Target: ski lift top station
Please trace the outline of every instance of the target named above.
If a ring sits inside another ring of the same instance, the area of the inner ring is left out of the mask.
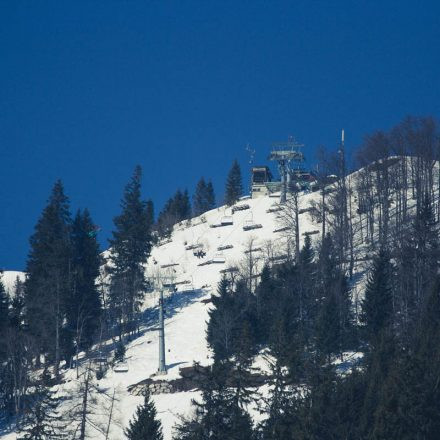
[[[303,165],[305,159],[301,149],[303,145],[296,142],[292,136],[287,142],[277,142],[272,144],[272,148],[268,160],[277,162],[280,179],[279,181],[272,181],[273,177],[268,166],[256,166],[251,169],[252,177],[252,181],[251,194],[252,198],[263,196],[274,196],[279,194],[281,204],[285,204],[288,190],[294,185],[298,188],[302,189],[309,188],[314,179],[312,175],[304,170]]]

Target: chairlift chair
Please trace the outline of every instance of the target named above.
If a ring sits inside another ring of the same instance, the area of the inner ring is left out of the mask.
[[[262,226],[263,225],[254,223],[253,218],[252,216],[251,219],[245,221],[243,225],[243,230],[246,231],[262,228]]]
[[[220,224],[223,226],[233,225],[233,217],[231,216],[226,215],[222,217],[221,220]]]
[[[218,247],[217,246],[217,251],[221,251],[233,248],[233,245],[231,244],[225,244],[227,245],[222,245]]]
[[[119,362],[114,366],[113,371],[117,373],[123,373],[128,372],[129,369],[128,364],[127,362]]]
[[[190,283],[186,284],[183,285],[182,291],[185,292],[190,292],[194,291],[194,287],[191,281]]]
[[[224,257],[222,252],[217,252],[213,257],[211,261],[212,263],[223,264],[227,261],[226,260],[225,257]]]

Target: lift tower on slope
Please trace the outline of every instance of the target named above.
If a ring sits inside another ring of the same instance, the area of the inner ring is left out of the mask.
[[[165,327],[164,322],[165,318],[164,301],[164,291],[167,289],[171,289],[172,292],[175,287],[175,280],[173,276],[167,275],[159,272],[155,274],[155,276],[151,277],[151,281],[155,287],[155,289],[159,291],[159,300],[158,304],[159,308],[159,317],[158,328],[159,336],[158,340],[159,344],[159,362],[158,369],[156,375],[166,375],[167,373],[165,353]]]
[[[158,374],[163,375],[167,374],[166,364],[165,357],[165,342],[164,319],[164,298],[163,291],[164,289],[162,285],[160,290],[159,305],[159,361]]]
[[[280,204],[286,204],[288,185],[289,187],[290,175],[292,170],[291,165],[292,161],[295,165],[295,168],[299,169],[304,161],[304,156],[300,149],[304,146],[296,142],[294,138],[290,136],[288,142],[277,142],[272,144],[272,150],[268,158],[269,160],[278,162],[278,168],[281,178],[281,185]]]

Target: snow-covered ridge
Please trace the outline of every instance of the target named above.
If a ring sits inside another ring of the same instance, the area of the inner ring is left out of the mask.
[[[240,265],[251,245],[261,257],[268,255],[269,243],[273,243],[273,255],[284,252],[286,241],[283,232],[276,232],[281,226],[277,210],[278,198],[263,197],[255,199],[243,199],[236,204],[247,209],[233,211],[228,207],[219,207],[191,220],[175,226],[170,241],[154,247],[146,268],[147,277],[166,276],[177,287],[175,292],[167,294],[165,330],[166,334],[166,361],[169,375],[160,378],[174,379],[179,376],[179,368],[190,366],[195,362],[205,365],[211,364],[211,355],[206,342],[206,326],[210,305],[205,301],[216,289],[224,269]],[[157,293],[148,293],[144,306],[144,323],[141,336],[127,344],[126,357],[129,371],[121,374],[110,369],[99,383],[99,387],[111,395],[114,391],[118,400],[115,405],[115,423],[111,429],[110,438],[116,440],[124,438],[123,429],[134,414],[137,405],[141,403],[142,397],[131,395],[126,388],[152,376],[158,368],[158,337],[156,315]],[[195,391],[170,394],[158,394],[153,397],[163,426],[165,440],[171,440],[173,425],[179,421],[179,415],[186,415],[191,407],[191,399],[199,394]],[[68,396],[77,385],[76,372],[68,369],[64,374],[64,382],[59,388],[59,394]],[[312,223],[307,212],[300,215],[300,234],[320,230],[319,225]],[[312,193],[301,196],[300,208],[305,208],[320,194]],[[12,286],[16,274],[7,273],[7,286]],[[199,259],[194,253],[201,245],[206,255]],[[99,432],[90,431],[88,438],[95,439],[103,438]],[[212,227],[221,223],[224,217],[229,217],[228,225]],[[10,440],[18,438],[14,432],[2,438]],[[244,230],[243,227],[258,224],[260,228]],[[210,264],[202,264],[210,261],[218,261]],[[108,416],[101,414],[102,421]],[[70,403],[66,402],[65,411]]]
[[[160,379],[176,379],[179,375],[179,368],[191,366],[195,361],[205,366],[211,363],[211,354],[206,342],[206,326],[210,304],[205,301],[215,291],[224,271],[244,264],[251,248],[257,260],[256,272],[270,258],[282,257],[293,246],[283,229],[285,223],[280,217],[279,198],[265,196],[254,199],[244,198],[237,203],[233,213],[231,207],[222,206],[190,220],[175,225],[170,239],[154,246],[146,267],[146,275],[151,278],[162,277],[175,286],[175,291],[166,295],[166,319],[165,323],[167,376]],[[142,334],[127,345],[126,357],[129,371],[120,374],[110,369],[99,383],[99,387],[111,395],[114,391],[118,400],[115,404],[115,422],[110,433],[110,439],[124,439],[123,428],[127,426],[142,398],[128,393],[128,387],[147,379],[157,371],[158,363],[157,302],[157,292],[148,293],[144,305]],[[179,415],[186,415],[191,409],[191,399],[199,394],[195,391],[170,394],[160,394],[153,396],[164,431],[164,440],[171,440],[173,425],[179,421]],[[302,245],[306,234],[311,234],[312,240],[319,240],[322,224],[313,221],[308,211],[311,204],[319,202],[320,193],[301,193],[299,200],[299,221],[300,245]],[[68,370],[64,374],[65,383],[60,386],[59,393],[67,395],[77,386],[76,371]],[[15,280],[16,272],[6,272],[2,280],[11,288]],[[354,296],[362,293],[362,277],[356,277],[359,286],[355,287]],[[100,433],[91,431],[87,438],[98,439],[103,438]],[[348,177],[349,184],[354,185],[355,173]],[[356,212],[357,199],[353,197],[353,212]],[[3,438],[16,439],[16,434],[12,433]],[[104,424],[107,415],[98,416]]]
[[[25,278],[25,273],[20,271],[4,271],[0,273],[0,279],[3,283],[5,289],[9,296],[12,296],[14,293],[14,287],[17,277],[18,277],[20,281],[24,282]]]
[[[252,249],[260,249],[261,261],[265,258],[280,256],[286,252],[287,241],[286,234],[279,230],[283,228],[283,222],[279,217],[278,198],[266,197],[252,199],[245,199],[238,202],[233,213],[232,208],[224,206],[207,212],[201,216],[175,226],[170,241],[165,241],[161,245],[154,247],[146,269],[148,276],[153,276],[158,272],[169,277],[175,282],[177,290],[188,290],[188,284],[197,289],[207,285],[215,290],[218,282],[222,275],[222,270],[240,265],[249,249],[252,241]],[[300,215],[300,231],[302,244],[305,234],[321,230],[319,225],[312,222],[308,214],[305,212]],[[311,193],[300,196],[300,210],[310,207],[310,201],[319,199],[319,193]],[[193,254],[200,248],[205,254],[201,259]],[[224,226],[219,226],[226,217],[231,224]],[[237,206],[247,208],[242,210],[236,210]],[[261,227],[252,229],[252,225]]]

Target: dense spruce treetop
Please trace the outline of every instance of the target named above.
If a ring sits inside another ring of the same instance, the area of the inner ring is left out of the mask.
[[[160,236],[168,236],[171,234],[173,225],[177,223],[190,218],[191,216],[191,206],[187,189],[183,192],[179,189],[165,204],[165,206],[159,214],[156,227]]]
[[[99,323],[99,317],[101,313],[101,301],[97,286],[95,281],[99,274],[99,269],[102,262],[100,254],[100,248],[96,237],[97,227],[93,222],[88,210],[82,211],[78,210],[73,222],[72,229],[72,291],[69,299],[67,317],[71,331],[76,332],[78,338],[81,334],[81,339],[76,342],[83,348],[88,348],[92,343],[94,334]]]
[[[112,233],[113,237],[109,240],[112,252],[112,260],[117,271],[125,271],[131,269],[137,269],[140,264],[146,262],[150,254],[151,248],[151,228],[152,206],[141,199],[141,183],[142,171],[140,166],[137,166],[129,183],[126,185],[121,203],[122,213],[114,218],[115,229]]]
[[[230,370],[229,365],[224,362],[215,362],[210,370],[206,371],[204,376],[199,385],[201,393],[201,401],[192,400],[195,413],[193,417],[184,421],[175,427],[176,434],[175,440],[207,440],[211,439],[246,440],[252,440],[254,436],[252,425],[252,421],[248,413],[238,404],[233,391],[226,383]]]
[[[146,204],[146,211],[147,219],[148,223],[150,226],[154,224],[154,205],[152,200],[148,200]]]
[[[23,427],[20,431],[21,435],[18,440],[45,440],[55,438],[59,438],[63,431],[62,422],[62,418],[58,410],[60,399],[54,396],[54,393],[49,389],[41,384],[37,384],[34,393],[31,397],[32,408],[27,413],[24,420]]]
[[[49,201],[35,227],[35,231],[30,240],[31,249],[27,263],[28,285],[32,284],[33,278],[37,273],[47,275],[53,267],[60,268],[60,265],[67,265],[70,255],[67,251],[70,247],[71,216],[68,197],[64,194],[64,188],[62,182],[58,179],[53,188]]]
[[[367,342],[374,344],[378,343],[381,334],[385,329],[391,325],[393,310],[392,284],[393,274],[393,267],[390,261],[389,254],[384,250],[380,250],[379,254],[374,258],[372,267],[368,277],[365,293],[365,297],[362,303],[362,307],[361,320],[365,326],[364,329]]]
[[[154,404],[151,399],[150,395],[147,393],[145,396],[143,405],[139,405],[136,410],[134,417],[129,423],[129,427],[125,430],[125,434],[129,440],[163,440],[162,427],[160,422],[157,418],[157,412]]]
[[[7,328],[9,321],[10,317],[9,308],[9,298],[4,287],[3,283],[1,279],[1,273],[0,276],[0,364],[5,356],[5,348],[3,342],[5,338],[5,332]]]
[[[304,242],[304,245],[300,252],[299,257],[299,263],[302,269],[307,267],[307,268],[311,266],[314,260],[314,256],[315,256],[311,240],[310,235],[306,235]]]
[[[226,183],[225,192],[225,203],[230,206],[236,203],[242,195],[243,189],[241,170],[237,160],[234,160],[231,168],[228,174]]]
[[[14,285],[14,293],[13,297],[11,301],[10,320],[11,327],[17,330],[21,330],[23,323],[24,301],[24,284],[17,275]]]
[[[339,353],[341,346],[341,328],[338,317],[338,303],[335,291],[330,291],[320,307],[316,322],[316,345],[319,352],[323,357],[328,357],[332,354]]]
[[[82,211],[78,210],[74,218],[72,226],[72,247],[73,263],[81,273],[82,277],[90,283],[90,281],[95,279],[99,274],[99,269],[101,264],[100,249],[96,236],[97,227],[94,223],[87,208]]]
[[[129,330],[133,331],[140,305],[147,286],[144,266],[150,255],[152,245],[151,222],[153,214],[153,205],[141,199],[141,178],[142,172],[140,166],[137,166],[130,181],[126,186],[121,203],[122,213],[114,219],[115,229],[110,243],[111,247],[110,259],[112,263],[111,270],[112,274],[109,297],[110,314],[119,322],[119,336],[121,343],[123,334]]]
[[[6,325],[8,321],[9,309],[9,298],[6,291],[0,275],[0,333],[2,329],[5,325]]]
[[[202,177],[197,184],[195,192],[193,198],[193,212],[194,216],[198,216],[209,210],[213,209],[215,206],[215,197],[212,182],[207,183],[203,177]]]
[[[26,321],[30,333],[37,338],[41,353],[49,353],[55,364],[55,374],[58,375],[58,367],[61,360],[61,352],[64,344],[70,345],[69,338],[61,339],[61,330],[65,323],[66,307],[70,292],[72,248],[71,239],[71,230],[72,224],[69,207],[69,200],[65,194],[62,183],[58,179],[53,188],[48,203],[36,225],[34,234],[30,238],[31,249],[27,263],[27,276],[25,286],[25,299]]]
[[[209,181],[206,185],[206,204],[207,210],[210,210],[215,208],[215,194],[213,185],[211,181]]]
[[[191,205],[189,196],[188,191],[186,188],[182,193],[179,189],[176,193],[175,198],[175,208],[179,217],[180,217],[179,221],[189,219],[191,216]]]

